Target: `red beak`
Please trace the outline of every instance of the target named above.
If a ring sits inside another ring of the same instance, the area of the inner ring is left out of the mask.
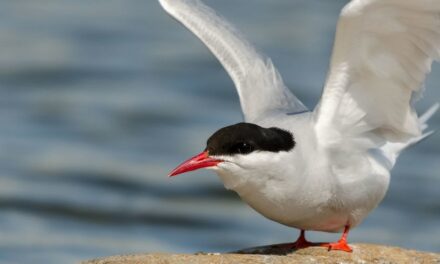
[[[179,165],[179,166],[172,171],[171,171],[169,175],[170,177],[187,172],[203,168],[215,166],[219,163],[223,161],[222,160],[214,159],[210,157],[209,158],[208,151],[205,151],[193,157]]]

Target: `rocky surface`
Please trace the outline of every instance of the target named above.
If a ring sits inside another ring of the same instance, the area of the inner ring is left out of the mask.
[[[325,248],[313,247],[298,250],[293,252],[282,245],[267,246],[242,250],[232,253],[207,253],[185,254],[171,254],[159,253],[132,255],[115,256],[87,261],[82,264],[114,264],[118,263],[125,264],[155,263],[159,264],[185,264],[192,263],[203,264],[207,263],[212,264],[245,263],[251,264],[264,263],[273,264],[316,263],[378,263],[382,264],[403,263],[435,263],[440,264],[440,254],[409,250],[395,247],[367,244],[352,244],[353,249],[353,253],[349,253],[338,251],[329,251]]]

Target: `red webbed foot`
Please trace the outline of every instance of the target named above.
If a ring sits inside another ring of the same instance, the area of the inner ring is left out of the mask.
[[[319,246],[327,247],[329,251],[334,250],[338,250],[347,252],[351,252],[353,251],[351,247],[348,245],[347,241],[347,237],[349,230],[349,226],[346,226],[342,235],[341,239],[336,242],[330,243],[323,243]]]
[[[338,250],[347,252],[351,252],[353,251],[351,247],[348,245],[346,241],[343,241],[339,240],[341,241],[331,243],[327,243],[321,244],[321,246],[326,247],[327,247],[329,251],[334,250]]]

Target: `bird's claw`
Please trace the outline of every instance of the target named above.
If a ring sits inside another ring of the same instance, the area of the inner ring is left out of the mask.
[[[320,246],[327,247],[328,249],[328,251],[334,250],[338,250],[347,252],[351,252],[353,251],[351,247],[349,246],[345,240],[339,240],[339,241],[331,243],[325,243]]]

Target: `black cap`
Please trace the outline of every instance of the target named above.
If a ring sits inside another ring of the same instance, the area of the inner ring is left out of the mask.
[[[222,128],[213,134],[208,140],[206,149],[210,155],[223,155],[246,154],[256,151],[268,151],[273,152],[288,151],[294,148],[295,142],[292,133],[276,127],[266,128],[261,127],[255,124],[247,123],[240,123]]]

